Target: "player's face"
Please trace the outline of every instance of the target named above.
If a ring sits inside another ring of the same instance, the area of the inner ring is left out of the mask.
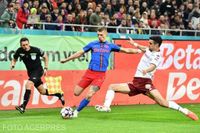
[[[101,31],[103,32],[98,31],[97,34],[98,34],[98,38],[100,42],[105,42],[107,34],[107,31]]]
[[[29,51],[30,50],[30,46],[28,41],[23,41],[21,42],[21,46],[25,51]]]
[[[153,40],[149,40],[149,49],[152,51],[156,50],[155,49],[155,44]]]

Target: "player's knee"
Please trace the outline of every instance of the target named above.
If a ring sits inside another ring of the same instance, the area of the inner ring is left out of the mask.
[[[79,96],[81,94],[75,91],[74,94],[75,96]]]
[[[45,95],[43,94],[47,94],[42,90],[38,90],[40,94]]]
[[[30,90],[33,86],[34,85],[33,82],[29,81],[28,80],[25,86],[27,90]]]
[[[158,104],[163,107],[168,107],[168,105],[166,101],[159,101]]]
[[[115,86],[115,84],[110,84],[109,86],[109,90],[111,90],[116,91]]]
[[[86,95],[86,99],[90,100],[93,96],[95,93],[96,92],[92,91],[90,92]]]

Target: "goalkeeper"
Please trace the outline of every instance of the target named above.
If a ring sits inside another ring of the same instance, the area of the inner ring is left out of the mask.
[[[14,107],[21,113],[24,113],[28,102],[30,98],[31,92],[31,88],[34,86],[38,90],[40,94],[44,95],[53,96],[57,96],[63,105],[65,104],[64,97],[63,93],[59,92],[54,92],[54,94],[49,94],[48,89],[44,88],[43,85],[41,78],[43,74],[45,75],[47,74],[48,64],[48,58],[46,54],[40,49],[36,47],[30,46],[28,38],[24,37],[25,38],[21,38],[20,42],[20,46],[22,46],[16,50],[18,51],[15,52],[13,60],[11,62],[10,70],[14,69],[16,63],[18,58],[20,57],[20,58],[24,63],[26,67],[29,78],[26,84],[25,85],[26,90],[24,96],[23,103],[19,106]],[[40,58],[41,56],[44,60],[45,67],[44,68],[42,67]]]

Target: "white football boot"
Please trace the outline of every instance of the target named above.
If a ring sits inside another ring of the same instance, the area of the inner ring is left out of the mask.
[[[109,107],[102,106],[100,105],[96,105],[95,108],[97,111],[102,112],[111,112],[111,108]]]

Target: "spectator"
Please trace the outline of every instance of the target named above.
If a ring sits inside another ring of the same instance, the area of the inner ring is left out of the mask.
[[[45,30],[55,30],[56,28],[56,26],[52,24],[46,24],[44,25],[45,27],[44,26]],[[52,18],[50,14],[49,14],[44,17],[46,17],[46,21],[44,22],[48,23],[52,23]]]
[[[49,14],[49,11],[46,5],[45,4],[41,6],[40,19],[41,22],[45,22],[46,18],[46,15]]]
[[[33,6],[32,7],[37,9],[38,11],[40,9],[40,5],[39,0],[34,0],[33,2]]]
[[[27,25],[28,23],[28,28],[33,29],[40,29],[40,25],[38,24],[40,21],[40,15],[37,15],[37,9],[35,8],[31,8],[30,13],[29,17],[28,15]]]
[[[78,13],[78,17],[77,15],[75,19],[75,24],[84,24],[82,25],[87,24],[86,13],[85,14],[83,10],[81,10],[79,14]],[[76,31],[82,31],[82,32],[85,30],[80,27],[75,27]]]
[[[108,32],[109,33],[116,33],[116,28],[118,26],[117,24],[117,20],[113,17],[112,17],[109,24],[107,25],[110,26],[116,27],[115,28],[111,28],[109,26],[107,30]]]
[[[100,7],[97,7],[95,13],[92,13],[89,19],[89,24],[92,25],[97,25],[95,26],[100,25],[101,19],[99,15],[100,15]],[[89,31],[93,31],[93,32],[97,31],[97,28],[99,27],[93,27],[89,28]]]
[[[145,10],[142,14],[142,16],[140,20],[140,23],[142,21],[144,25],[143,27],[145,28],[149,28],[148,21],[148,14]]]
[[[128,29],[127,28],[126,29],[127,25],[126,19],[124,19],[120,22],[122,23],[117,27],[117,33],[124,33],[124,34],[128,33]]]
[[[105,26],[109,26],[108,25],[110,22],[109,15],[108,14],[104,14],[102,18],[101,16],[101,25]]]
[[[172,4],[171,0],[165,0],[165,2],[163,2],[160,6],[160,11],[161,15],[164,15],[166,13],[169,15],[167,16],[171,16],[175,14],[175,10]]]
[[[16,13],[18,12],[18,11],[21,7],[20,3],[21,2],[17,1],[16,0],[14,8]]]
[[[190,23],[189,21],[187,30],[191,30],[190,31],[186,31],[184,34],[184,35],[189,36],[194,36],[195,35],[194,30],[194,29],[191,21]]]
[[[103,11],[109,15],[109,17],[112,17],[114,13],[114,9],[112,8],[111,4],[107,4],[105,10]]]
[[[197,29],[197,34],[195,35],[200,36],[200,23],[198,23],[197,26],[196,31]]]
[[[160,21],[156,18],[156,12],[153,8],[150,13],[150,17],[148,21],[149,26],[152,28],[152,27],[156,28],[160,25]],[[154,22],[154,25],[152,25],[152,22]],[[155,24],[156,24],[156,25],[155,26]]]
[[[146,1],[144,1],[143,0],[142,5],[140,9],[140,14],[145,13],[143,12],[148,12],[148,6]]]
[[[14,5],[13,4],[9,4],[7,7],[7,8],[3,13],[1,17],[1,20],[3,20],[1,27],[8,28],[15,28],[16,24],[15,26],[15,18]]]
[[[185,28],[188,28],[188,24],[189,22],[188,17],[189,19],[189,14],[192,12],[193,8],[193,4],[191,3],[189,3],[186,5],[187,7],[183,15],[184,20],[183,18],[183,20]]]
[[[19,10],[17,14],[16,22],[19,29],[21,29],[27,26],[27,22],[29,13],[28,6],[29,8],[28,2],[25,1],[22,6]]]
[[[72,14],[68,14],[67,17],[67,19],[66,24],[73,24],[74,22]],[[74,26],[69,26],[67,25],[65,26],[65,30],[68,31],[75,31],[75,30]]]
[[[53,10],[53,12],[51,14],[52,18],[52,22],[55,22],[56,21],[59,14],[59,10],[56,6]]]
[[[57,23],[56,28],[56,30],[64,30],[64,24],[63,26],[64,22],[63,24],[63,19],[62,15],[58,15],[56,22]]]
[[[119,12],[120,7],[119,6],[118,7],[117,0],[111,0],[111,4],[113,9],[114,9],[114,12]]]
[[[200,12],[199,5],[196,4],[194,7],[193,11],[189,14],[188,20],[192,22],[192,26],[195,30],[197,25],[199,22],[200,24]]]
[[[0,0],[0,17],[4,12],[4,11],[6,8],[8,4],[7,0]]]

